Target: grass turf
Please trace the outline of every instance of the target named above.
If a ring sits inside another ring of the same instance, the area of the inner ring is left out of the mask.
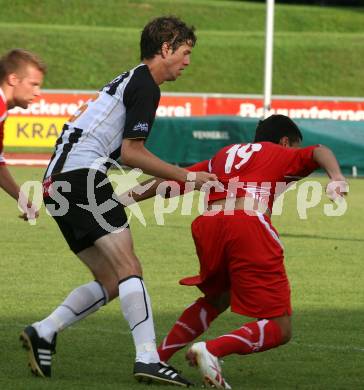
[[[364,250],[362,232],[364,209],[362,198],[364,180],[351,180],[347,213],[341,217],[325,217],[322,205],[329,202],[325,199],[315,208],[308,210],[308,220],[299,220],[296,208],[296,191],[288,192],[284,201],[283,214],[273,219],[286,248],[286,264],[292,287],[294,338],[288,345],[263,353],[247,356],[231,356],[225,359],[224,374],[234,389],[359,389],[364,381],[364,342],[362,324],[364,287],[362,262]],[[0,293],[2,298],[0,309],[1,374],[0,385],[2,389],[116,389],[142,389],[144,385],[136,383],[131,375],[134,352],[127,325],[121,315],[118,302],[114,301],[86,320],[60,334],[54,366],[54,378],[47,380],[32,377],[26,366],[26,356],[18,342],[18,335],[24,326],[49,314],[73,288],[90,280],[90,275],[68,249],[55,224],[43,210],[36,226],[31,226],[18,219],[14,201],[0,191],[1,245]],[[157,225],[153,211],[154,200],[141,204],[148,225],[144,227],[135,220],[131,222],[137,255],[142,259],[146,283],[152,299],[158,342],[164,336],[183,308],[199,295],[196,289],[178,286],[178,278],[195,273],[198,268],[189,226],[193,216],[181,216],[178,211],[165,217],[165,226]],[[211,325],[206,337],[214,337],[241,326],[244,319],[232,313],[225,313]],[[40,180],[44,170],[39,168],[11,168],[12,172],[20,183],[29,180]],[[197,372],[186,365],[181,352],[173,358],[172,363],[183,370],[185,375],[196,383],[200,380]],[[314,179],[325,184],[325,179]]]
[[[162,84],[162,90],[180,92],[263,93],[263,69],[265,14],[265,5],[238,1],[177,0],[131,1],[108,0],[107,7],[102,0],[87,1],[87,8],[82,0],[41,0],[30,2],[22,0],[0,0],[0,31],[1,37],[0,52],[19,46],[38,52],[49,65],[49,72],[44,83],[44,88],[98,89],[116,75],[138,63],[140,30],[149,19],[162,14],[176,14],[197,27],[198,43],[192,55],[191,66],[177,82]],[[362,8],[309,7],[276,4],[273,94],[353,96],[362,96],[362,86],[358,81],[363,79],[363,68],[360,63],[364,55],[364,14]],[[62,17],[58,12],[62,6]]]

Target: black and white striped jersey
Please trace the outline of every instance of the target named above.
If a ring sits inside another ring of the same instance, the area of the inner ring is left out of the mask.
[[[55,150],[46,172],[45,177],[59,173],[85,168],[90,168],[96,159],[107,157],[117,160],[120,156],[121,146],[123,138],[132,139],[146,139],[151,131],[160,97],[160,90],[151,75],[148,66],[142,63],[129,71],[121,74],[100,90],[96,98],[90,100],[84,105],[66,122],[56,143]],[[97,168],[105,173],[108,167],[108,163]]]

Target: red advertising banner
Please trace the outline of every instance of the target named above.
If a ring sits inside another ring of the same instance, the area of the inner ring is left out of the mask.
[[[36,100],[26,109],[22,109],[18,107],[13,109],[9,113],[10,116],[31,116],[54,117],[69,117],[73,115],[77,109],[91,98],[95,97],[97,93],[50,93],[44,92],[41,97]],[[162,96],[157,111],[157,116],[166,117],[185,117],[206,115],[205,102],[207,100],[199,96]]]
[[[63,117],[67,118],[73,115],[77,110],[82,105],[91,98],[95,97],[97,93],[73,93],[71,90],[70,93],[52,93],[42,92],[42,95],[37,99],[26,109],[22,109],[17,107],[9,111],[9,116],[28,116],[51,117]]]
[[[271,114],[281,114],[286,115],[292,118],[321,119],[344,120],[357,121],[364,120],[364,99],[356,101],[334,100],[307,100],[310,98],[300,99],[283,99],[273,98],[272,105]],[[207,108],[206,115],[235,115],[243,117],[248,117],[259,118],[263,116],[263,103],[262,99],[221,97],[223,98],[207,97]]]
[[[95,97],[96,92],[56,91],[44,91],[41,97],[36,100],[26,109],[15,108],[9,112],[9,117],[5,123],[6,128],[4,141],[7,146],[53,147],[62,130],[64,122],[76,112],[78,108],[91,98]],[[234,95],[182,94],[163,94],[156,113],[158,117],[187,117],[211,115],[225,115],[258,118],[263,117],[263,99],[255,96]],[[360,121],[364,121],[364,99],[340,98],[335,99],[329,98],[287,97],[281,98],[273,97],[271,114],[276,113],[287,115],[293,118],[326,119]]]
[[[206,110],[205,105],[207,100],[202,97],[196,96],[163,96],[162,94],[159,106],[156,113],[158,117],[183,117],[198,116],[202,116],[206,115]]]
[[[263,99],[241,96],[232,97],[228,95],[210,95],[206,94],[196,95],[169,94],[162,95],[156,116],[163,117],[184,117],[210,115],[228,115],[259,118],[263,116]],[[318,99],[306,97],[302,98],[292,97],[279,98],[273,97],[271,114],[278,113],[287,115],[293,118],[324,119],[359,121],[364,120],[364,99],[350,99],[340,98],[336,99],[328,98],[322,98]],[[97,94],[95,93],[78,93],[69,91],[71,93],[56,93],[44,92],[41,97],[34,102],[25,110],[17,108],[10,111],[10,116],[62,117],[67,118],[74,114],[78,107]]]

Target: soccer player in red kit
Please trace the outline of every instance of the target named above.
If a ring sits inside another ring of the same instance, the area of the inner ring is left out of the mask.
[[[205,332],[212,321],[230,305],[232,312],[257,319],[214,339],[193,344],[185,356],[192,366],[198,366],[206,384],[218,388],[230,388],[222,375],[218,359],[234,353],[244,355],[277,347],[288,342],[291,337],[291,313],[290,288],[284,265],[283,246],[275,229],[271,223],[270,216],[274,200],[286,187],[286,183],[307,176],[320,166],[326,171],[331,181],[330,187],[336,189],[337,196],[344,196],[346,184],[336,159],[329,149],[320,145],[298,148],[303,136],[293,121],[282,115],[273,115],[258,124],[254,143],[230,145],[221,149],[211,160],[198,163],[188,169],[192,171],[206,170],[217,175],[225,190],[212,189],[208,195],[207,210],[192,222],[192,232],[200,265],[199,275],[182,279],[180,284],[198,287],[205,295],[185,309],[157,350],[162,361],[168,361],[173,354]],[[150,192],[133,198],[138,201],[150,197]]]
[[[45,65],[41,61],[36,55],[22,49],[13,49],[0,58],[0,187],[4,189],[8,194],[16,200],[23,211],[22,218],[26,220],[35,218],[39,214],[28,200],[25,195],[21,193],[20,188],[13,178],[7,167],[3,152],[4,128],[4,124],[7,117],[7,111],[17,106],[23,108],[27,108],[30,103],[40,94],[40,89],[46,69]]]

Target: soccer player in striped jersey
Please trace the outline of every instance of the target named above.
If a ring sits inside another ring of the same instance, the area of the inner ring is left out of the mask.
[[[126,165],[141,169],[146,173],[163,178],[183,181],[187,180],[188,170],[164,162],[145,148],[145,142],[151,130],[160,98],[160,84],[177,79],[190,62],[190,55],[196,41],[195,30],[176,17],[159,17],[148,23],[142,31],[140,43],[141,63],[132,69],[121,74],[101,89],[95,99],[89,101],[64,125],[62,133],[56,143],[54,154],[46,171],[44,185],[44,202],[57,223],[70,248],[90,270],[96,280],[76,288],[48,317],[25,328],[20,337],[30,351],[30,362],[32,371],[41,376],[51,376],[51,359],[55,349],[55,342],[57,334],[72,324],[86,317],[116,297],[120,298],[121,310],[130,327],[136,350],[134,376],[139,380],[154,381],[186,387],[190,385],[175,369],[160,362],[156,347],[151,302],[142,275],[142,267],[133,250],[132,238],[123,205],[119,203],[106,174],[112,160],[120,159]],[[200,188],[205,182],[216,179],[216,175],[206,172],[197,172],[196,185]],[[67,201],[68,209],[66,213],[59,214],[59,197]],[[90,191],[97,203],[94,209],[88,207]],[[98,205],[110,207],[102,213]]]
[[[0,187],[16,200],[23,212],[21,217],[25,220],[36,218],[39,214],[34,207],[24,194],[20,191],[20,187],[15,181],[7,167],[3,152],[4,144],[4,127],[8,110],[16,107],[27,108],[30,103],[40,94],[40,89],[46,69],[42,61],[34,54],[28,51],[21,49],[13,49],[0,58]]]
[[[231,388],[222,375],[219,359],[231,354],[244,355],[268,350],[286,343],[291,339],[291,313],[290,288],[284,265],[283,245],[270,219],[273,203],[277,196],[287,188],[286,184],[306,176],[321,166],[330,178],[329,189],[331,198],[345,195],[347,186],[335,157],[328,148],[318,145],[301,148],[302,134],[293,121],[282,115],[273,115],[258,124],[254,143],[230,145],[223,148],[210,160],[198,163],[188,169],[192,171],[205,169],[216,174],[224,187],[224,191],[212,188],[208,196],[207,211],[192,222],[192,232],[200,265],[200,275],[182,279],[179,284],[198,287],[204,295],[185,309],[161,344],[158,349],[161,360],[167,362],[175,353],[205,332],[213,320],[230,306],[233,312],[257,319],[214,339],[193,344],[185,356],[192,366],[198,366],[206,385],[223,389]],[[130,194],[137,202],[155,195],[160,179],[142,194],[136,187]]]

